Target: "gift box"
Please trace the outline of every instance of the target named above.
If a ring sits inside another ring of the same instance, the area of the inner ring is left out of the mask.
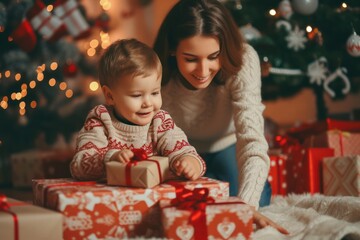
[[[336,130],[350,132],[360,132],[360,121],[356,121],[336,120],[328,118],[327,119],[322,121],[318,121],[314,123],[307,124],[303,124],[300,126],[292,128],[287,131],[287,134],[292,137],[296,138],[302,141],[307,138],[313,135],[319,134],[325,132],[329,130]]]
[[[167,239],[189,239],[251,239],[253,231],[253,212],[251,207],[243,202],[237,197],[230,197],[226,199],[215,199],[208,196],[206,189],[199,188],[192,191],[183,191],[183,198],[177,194],[177,198],[172,200],[160,200],[161,216],[164,235]]]
[[[334,157],[334,149],[330,148],[301,148],[299,149],[294,149],[290,152],[288,161],[286,162],[288,190],[288,193],[292,193],[291,192],[299,194],[304,193],[322,193],[322,160],[326,157]]]
[[[324,195],[337,196],[337,195],[344,196],[360,196],[360,155],[351,155],[353,156],[335,157],[324,158],[323,165],[323,183]]]
[[[340,156],[353,155],[360,154],[360,133],[353,133],[336,130],[331,130],[315,135],[313,135],[305,139],[303,144],[301,144],[305,147],[325,147],[334,149],[334,156]]]
[[[169,166],[169,161],[167,157],[154,156],[138,161],[131,161],[128,163],[123,163],[112,161],[106,163],[106,167],[107,183],[108,185],[127,186],[132,187],[151,188],[158,185],[166,180],[171,176]]]
[[[60,212],[64,215],[64,239],[99,239],[116,238],[121,239],[138,236],[153,237],[160,237],[161,232],[159,227],[160,219],[160,212],[157,206],[160,199],[171,199],[175,198],[176,188],[173,183],[179,184],[189,189],[203,187],[211,189],[210,194],[213,198],[229,197],[229,183],[207,178],[201,178],[195,181],[177,181],[164,183],[152,188],[133,188],[117,186],[110,186],[103,183],[93,182],[78,182],[68,178],[66,179],[45,179],[33,180],[34,203]]]
[[[70,168],[69,166],[74,154],[74,150],[29,150],[20,153],[12,154],[10,158],[12,173],[12,183],[14,187],[19,188],[32,188],[32,179],[53,178],[64,178],[71,177]]]
[[[4,195],[0,195],[0,231],[2,240],[24,240],[28,239],[45,240],[63,240],[62,229],[63,218],[62,214],[46,209],[13,199],[4,197]]]
[[[268,179],[272,189],[272,195],[281,195],[285,196],[287,193],[287,172],[286,167],[287,155],[281,154],[271,154],[269,155],[270,159],[270,169]]]

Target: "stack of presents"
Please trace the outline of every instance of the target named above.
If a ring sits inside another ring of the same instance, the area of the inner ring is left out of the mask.
[[[237,197],[229,197],[229,183],[203,177],[194,181],[185,180],[175,176],[171,173],[167,157],[149,156],[142,154],[143,158],[126,163],[112,162],[106,163],[107,178],[102,181],[77,181],[71,178],[41,178],[32,180],[33,204],[21,202],[0,194],[0,235],[2,240],[7,239],[41,239],[115,239],[144,238],[188,239],[251,239],[253,232],[253,214],[252,207],[244,203]]]
[[[24,153],[14,154],[11,159],[14,187],[31,187],[33,191],[33,204],[19,201],[0,194],[0,229],[1,239],[25,239],[29,237],[37,239],[123,239],[140,237],[147,238],[186,239],[251,239],[253,235],[253,212],[251,207],[236,197],[229,197],[229,183],[203,177],[195,181],[191,181],[177,178],[170,172],[167,158],[157,156],[145,157],[126,164],[114,162],[106,163],[107,178],[102,181],[76,181],[70,177],[69,166],[73,153],[69,151],[45,152],[32,151]],[[340,121],[328,119],[327,120],[290,129],[285,136],[278,136],[278,150],[269,152],[271,163],[269,178],[274,195],[286,195],[290,193],[308,193],[312,194],[360,196],[360,122],[350,121]]]
[[[281,136],[277,136],[277,151],[270,152],[271,165],[269,178],[273,191],[273,195],[286,195],[290,193],[303,194],[301,193],[320,194],[331,196],[360,196],[360,121],[347,121],[341,120],[328,119],[310,124],[304,124],[300,126],[289,129],[285,135]]]

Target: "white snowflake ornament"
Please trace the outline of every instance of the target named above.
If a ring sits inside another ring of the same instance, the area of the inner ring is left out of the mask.
[[[307,42],[307,38],[305,36],[305,32],[304,30],[300,30],[298,26],[294,26],[296,27],[291,31],[290,31],[288,36],[285,38],[287,42],[288,42],[287,47],[294,50],[295,51],[306,48],[305,47],[305,43]]]
[[[328,60],[324,57],[321,57],[308,65],[307,72],[307,74],[309,78],[310,83],[312,84],[316,83],[318,85],[322,85],[322,84],[325,80],[327,77],[328,72],[328,68],[326,67],[327,61]]]

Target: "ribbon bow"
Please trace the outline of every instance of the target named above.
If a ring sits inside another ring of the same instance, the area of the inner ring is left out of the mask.
[[[10,207],[7,201],[7,198],[4,194],[0,194],[0,211],[7,211]]]
[[[183,210],[188,210],[192,212],[189,218],[189,223],[194,226],[195,231],[194,235],[194,239],[207,239],[207,235],[206,218],[205,209],[207,205],[216,202],[212,197],[209,197],[209,189],[205,188],[196,188],[192,191],[183,187],[179,188],[176,188],[176,198],[171,201],[171,205]]]
[[[134,152],[134,157],[131,159],[134,160],[138,161],[142,160],[146,160],[148,157],[145,150],[143,149],[138,149],[134,148],[136,149],[132,149],[133,154]]]

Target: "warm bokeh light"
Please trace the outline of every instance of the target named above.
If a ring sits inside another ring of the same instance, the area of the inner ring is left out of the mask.
[[[94,39],[90,41],[90,46],[91,48],[95,48],[98,47],[99,43],[100,42],[96,39]]]
[[[27,88],[27,84],[25,83],[24,82],[21,86],[22,91],[23,90],[26,90]]]
[[[9,78],[11,74],[10,70],[7,70],[7,72],[6,70],[4,74],[6,78]]]
[[[30,80],[29,86],[32,90],[33,89],[36,87],[36,81],[32,80],[31,82]]]
[[[44,74],[42,73],[38,73],[37,76],[37,80],[40,82],[44,80]]]
[[[19,109],[19,113],[21,116],[25,115],[26,111],[25,109]]]
[[[19,107],[20,109],[24,109],[26,107],[26,103],[23,101],[22,100],[19,104]]]
[[[46,9],[47,9],[48,12],[52,12],[54,7],[52,6],[54,5],[49,4],[51,5],[48,5]]]
[[[343,7],[341,8],[347,8],[348,7],[346,3],[344,1],[341,6]]]
[[[73,91],[71,89],[67,89],[65,93],[65,95],[67,98],[71,98],[73,95]]]
[[[62,82],[59,84],[59,88],[62,90],[65,90],[67,87],[67,83],[66,82]]]
[[[16,93],[13,92],[10,96],[12,100],[15,100],[16,98]]]
[[[35,107],[36,109],[37,103],[34,99],[32,102],[31,100],[30,107],[34,109]]]
[[[99,87],[99,85],[97,81],[92,81],[91,83],[90,81],[89,88],[91,91],[97,91]]]
[[[6,101],[2,101],[1,100],[0,105],[3,109],[7,109],[8,107],[8,102]]]
[[[57,81],[53,78],[49,79],[49,84],[51,87],[55,86],[56,82]]]
[[[16,74],[15,75],[15,80],[18,81],[21,79],[21,75],[22,74],[18,73]]]
[[[306,29],[306,30],[309,34],[313,29],[311,26],[307,26]]]
[[[95,55],[96,54],[96,50],[93,48],[89,48],[87,51],[87,55],[91,57]]]
[[[4,96],[3,99],[3,101],[8,101],[8,97],[6,96]]]
[[[22,94],[19,92],[15,94],[15,98],[16,100],[20,100],[22,98]]]
[[[275,9],[271,9],[270,11],[269,9],[269,13],[271,16],[275,16],[277,12],[276,11]]]
[[[28,90],[24,89],[20,92],[22,97],[25,97],[27,95],[27,91]]]
[[[55,70],[58,68],[58,63],[56,62],[52,62],[50,65],[50,69],[54,71]]]

